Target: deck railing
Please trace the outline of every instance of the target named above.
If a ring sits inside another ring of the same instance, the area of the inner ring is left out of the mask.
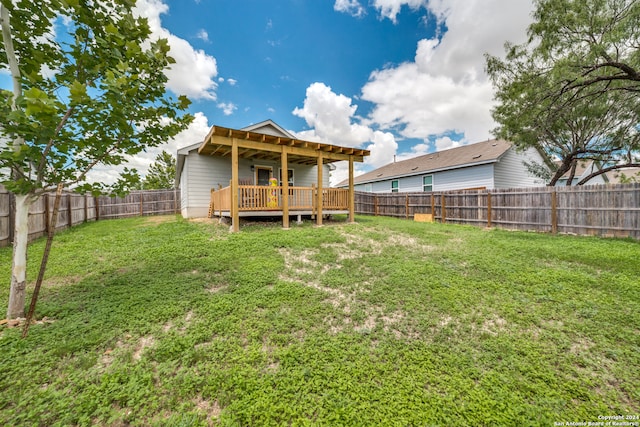
[[[283,207],[283,187],[279,186],[274,187],[270,186],[238,185],[238,203],[240,212],[261,211],[281,211]],[[289,186],[289,211],[310,211],[314,212],[318,209],[316,202],[318,189],[314,187],[303,187]],[[325,188],[322,191],[322,208],[332,210],[348,210],[348,190],[343,189]],[[231,211],[231,187],[225,187],[218,190],[211,190],[211,214]]]

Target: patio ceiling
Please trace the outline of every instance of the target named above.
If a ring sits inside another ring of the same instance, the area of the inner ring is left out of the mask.
[[[264,160],[279,160],[283,151],[287,152],[288,161],[291,163],[313,165],[317,164],[318,158],[322,156],[322,163],[328,163],[352,159],[357,162],[361,162],[371,153],[367,150],[333,145],[270,135],[255,132],[238,130],[214,125],[198,149],[200,155],[231,157],[232,147],[235,139],[238,146],[238,158]]]

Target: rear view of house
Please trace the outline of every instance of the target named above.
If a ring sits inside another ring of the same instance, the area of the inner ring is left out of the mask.
[[[213,125],[203,142],[179,149],[176,174],[176,182],[181,191],[182,214],[185,218],[215,216],[231,218],[233,231],[238,231],[239,216],[282,216],[284,229],[289,227],[289,216],[313,215],[321,226],[323,214],[348,213],[350,222],[354,217],[353,162],[361,162],[370,151],[296,139],[270,120],[242,129],[232,129]],[[333,168],[332,162],[349,161],[350,186],[348,190],[329,188],[329,171]]]
[[[230,157],[223,152],[216,155],[199,155],[198,149],[202,144],[202,140],[192,145],[179,149],[177,159],[176,184],[181,190],[181,197],[182,215],[186,218],[200,218],[207,217],[211,198],[211,190],[229,186],[232,174]],[[261,158],[239,160],[239,179],[241,183],[255,185],[267,186],[271,177],[277,177],[279,185],[282,181],[282,172],[279,159],[275,157],[271,158],[265,155]],[[287,176],[290,186],[310,186],[317,181],[317,167],[313,165],[292,164],[288,169]],[[251,126],[246,127],[240,130],[259,133],[272,136],[287,138],[295,137],[271,120],[267,120]],[[330,171],[333,165],[324,164],[323,185],[328,188]]]
[[[542,179],[534,176],[529,172],[526,163],[534,163],[543,164],[542,156],[536,151],[531,149],[520,152],[509,142],[501,140],[489,140],[424,155],[406,160],[391,163],[355,178],[355,190],[378,193],[389,192],[407,192],[440,191],[471,189],[488,189],[539,186],[546,184]],[[337,185],[343,189],[349,183],[345,181]]]

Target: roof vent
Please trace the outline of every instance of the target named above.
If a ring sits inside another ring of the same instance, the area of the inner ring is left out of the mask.
[[[418,169],[418,166],[414,167],[410,170],[414,171]]]
[[[376,176],[379,177],[383,175],[384,174],[380,173]]]
[[[494,146],[494,147],[498,145],[497,143],[493,143],[492,146]]]
[[[472,157],[472,159],[477,159],[481,157],[483,155],[479,154],[477,155]]]

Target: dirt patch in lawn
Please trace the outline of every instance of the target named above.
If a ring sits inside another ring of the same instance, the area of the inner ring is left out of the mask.
[[[157,225],[165,223],[174,222],[178,221],[175,215],[160,215],[156,216],[147,216],[144,224],[147,225]]]
[[[428,252],[434,250],[429,246],[421,244],[417,239],[404,235],[392,234],[385,239],[378,240],[349,233],[339,228],[339,232],[347,242],[326,244],[321,246],[337,252],[337,263],[319,263],[313,259],[321,252],[317,249],[307,249],[300,251],[280,248],[279,252],[284,258],[285,269],[280,276],[281,280],[300,284],[327,294],[325,302],[332,305],[341,314],[325,318],[325,323],[329,328],[329,333],[336,334],[348,328],[358,332],[369,332],[379,327],[400,339],[417,339],[421,336],[407,323],[408,315],[402,309],[389,313],[381,306],[367,303],[364,297],[370,285],[363,277],[355,277],[349,291],[325,286],[320,281],[321,276],[333,269],[342,269],[342,261],[362,258],[366,256],[379,255],[390,246],[409,246],[416,250]],[[353,319],[356,311],[359,311],[357,321]]]
[[[212,421],[219,418],[222,410],[217,399],[212,401],[206,400],[199,394],[193,401],[193,402],[198,409],[206,413],[208,420]]]

